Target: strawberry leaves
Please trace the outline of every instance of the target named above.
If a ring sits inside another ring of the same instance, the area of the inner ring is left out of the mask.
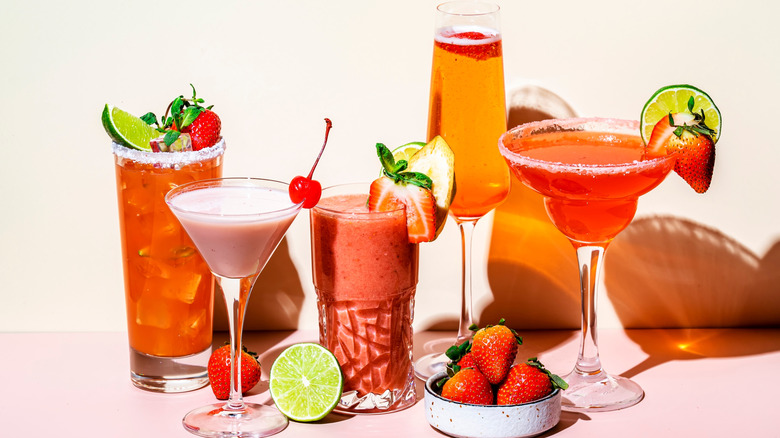
[[[687,102],[688,112],[693,115],[694,118],[692,122],[686,123],[680,125],[676,124],[672,113],[669,113],[668,118],[668,122],[670,126],[675,127],[674,134],[676,137],[681,138],[684,132],[689,132],[695,136],[702,135],[707,135],[713,138],[715,137],[716,131],[708,127],[705,123],[705,116],[703,108],[699,113],[694,112],[694,98],[692,95]]]
[[[203,98],[198,98],[194,86],[190,84],[193,93],[191,98],[185,98],[182,94],[169,103],[164,115],[158,121],[157,117],[153,112],[149,112],[140,117],[145,123],[151,126],[156,126],[156,130],[164,134],[164,142],[168,147],[177,140],[181,134],[182,129],[192,124],[202,112],[212,109],[213,105],[204,108],[201,104],[205,102]]]
[[[396,162],[391,151],[383,143],[376,143],[377,154],[383,167],[383,171],[384,175],[393,180],[394,184],[411,184],[428,190],[432,189],[433,183],[430,177],[420,172],[412,172],[406,171],[409,163],[405,160],[400,160]]]
[[[544,365],[539,361],[537,357],[534,357],[527,360],[526,363],[528,365],[538,369],[544,373],[550,378],[553,388],[554,389],[558,388],[559,389],[566,390],[569,386],[562,378],[546,369]]]

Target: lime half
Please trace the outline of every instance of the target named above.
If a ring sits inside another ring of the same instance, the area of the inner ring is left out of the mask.
[[[688,111],[688,101],[692,96],[694,100],[693,112],[698,113],[704,111],[706,126],[714,130],[713,141],[717,142],[721,131],[721,114],[714,102],[707,93],[691,85],[671,85],[662,88],[655,92],[645,105],[642,111],[640,119],[640,129],[642,138],[647,145],[653,129],[657,122],[671,113],[682,113]]]
[[[123,146],[144,151],[151,151],[150,141],[158,137],[162,134],[139,118],[129,113],[111,105],[106,104],[102,113],[101,119],[105,130],[113,141]]]
[[[343,376],[337,358],[328,350],[316,343],[300,343],[289,347],[283,351],[273,364],[270,371],[270,393],[278,409],[289,418],[296,421],[305,422],[315,421],[323,418],[334,409],[342,396],[343,382]]]
[[[425,146],[425,143],[421,142],[411,142],[398,147],[392,150],[392,154],[396,162],[400,160],[405,160],[408,162],[409,160],[414,154]]]

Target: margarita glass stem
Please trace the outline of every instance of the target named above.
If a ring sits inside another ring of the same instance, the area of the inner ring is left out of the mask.
[[[472,333],[470,329],[473,323],[472,302],[472,251],[474,230],[478,219],[471,220],[456,220],[459,226],[461,237],[462,249],[462,261],[461,308],[457,339],[457,345],[471,338]]]
[[[229,411],[242,411],[245,406],[242,395],[241,380],[242,332],[246,306],[252,286],[258,274],[243,278],[233,278],[223,277],[215,274],[221,287],[228,313],[228,319],[230,338],[230,357],[231,361],[230,384],[230,396],[223,409]]]
[[[606,246],[590,245],[579,246],[575,244],[579,269],[582,312],[580,347],[575,372],[580,374],[593,375],[599,373],[602,369],[599,356],[598,347],[597,318],[597,289],[601,276],[603,260]]]

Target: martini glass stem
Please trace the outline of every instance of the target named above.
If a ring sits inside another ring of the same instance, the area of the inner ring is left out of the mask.
[[[231,278],[216,276],[221,287],[228,313],[228,319],[230,338],[230,357],[231,361],[230,386],[230,396],[225,406],[226,410],[238,411],[243,410],[245,406],[242,395],[241,380],[241,368],[242,336],[243,322],[247,303],[252,285],[257,275],[244,278]]]
[[[575,369],[576,373],[591,375],[599,373],[602,369],[599,356],[598,347],[597,320],[597,289],[601,276],[605,247],[597,246],[581,246],[576,248],[580,276],[582,309],[581,338],[579,353]]]
[[[462,274],[461,297],[461,308],[457,340],[457,345],[471,338],[472,333],[469,327],[473,324],[472,301],[472,245],[474,230],[477,220],[471,220],[457,221],[460,228],[462,248]]]

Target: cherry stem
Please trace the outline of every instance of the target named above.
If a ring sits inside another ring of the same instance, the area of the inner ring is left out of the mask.
[[[326,126],[325,137],[324,142],[320,151],[312,167],[307,179],[311,180],[314,171],[323,153],[328,140],[329,132],[332,127],[332,123],[330,119],[325,118]]]

